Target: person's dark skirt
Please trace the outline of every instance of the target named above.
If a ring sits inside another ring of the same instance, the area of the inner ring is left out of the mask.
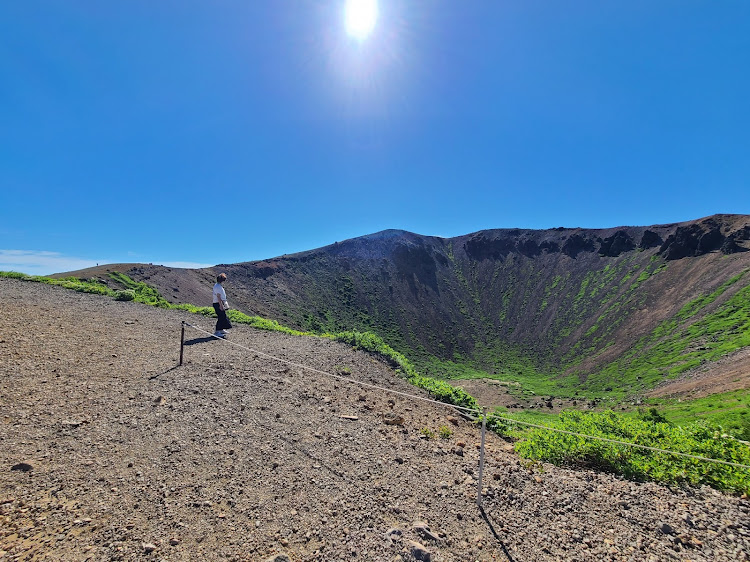
[[[219,303],[213,303],[213,306],[218,318],[216,325],[216,331],[228,329],[233,328],[227,316],[225,311],[221,309]]]

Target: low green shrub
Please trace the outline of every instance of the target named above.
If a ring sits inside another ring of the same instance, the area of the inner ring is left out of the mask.
[[[453,386],[443,381],[423,376],[419,374],[409,360],[402,354],[394,350],[383,341],[378,335],[368,332],[345,331],[333,335],[334,339],[348,344],[355,348],[364,350],[381,358],[413,385],[428,391],[436,400],[466,408],[479,409],[476,400],[462,389]]]
[[[672,484],[705,485],[738,493],[750,493],[750,471],[737,467],[623,445],[541,429],[532,429],[515,447],[521,457],[564,465],[585,466],[616,473],[635,480],[650,480]],[[563,411],[551,427],[585,435],[599,437],[746,465],[750,465],[750,447],[738,440],[722,433],[721,428],[698,423],[685,427],[624,416],[611,411],[599,412]]]
[[[428,427],[424,427],[420,429],[420,434],[424,436],[428,439],[432,439],[436,436],[434,432],[429,428]]]
[[[12,271],[0,271],[0,277],[11,278],[23,280],[28,280],[31,276],[23,273]]]
[[[105,285],[96,280],[78,279],[74,277],[68,277],[59,279],[42,276],[36,276],[15,272],[4,272],[0,271],[0,277],[13,278],[26,281],[37,282],[50,285],[61,286],[68,289],[80,292],[110,296],[114,296],[115,292],[110,289]]]
[[[441,439],[450,439],[453,433],[451,429],[449,427],[445,426],[441,426],[438,430],[438,434]]]
[[[741,468],[620,445],[541,429],[519,432],[515,424],[491,415],[485,420],[489,429],[501,435],[522,435],[515,447],[518,454],[535,462],[544,461],[560,465],[588,466],[620,474],[633,479],[695,485],[703,484],[737,493],[750,493],[750,472]],[[562,412],[556,422],[550,422],[550,426],[576,433],[613,439],[746,465],[750,465],[750,447],[741,441],[724,434],[720,427],[698,424],[683,427],[663,422],[664,417],[656,409],[650,409],[639,418],[625,416],[609,411],[601,413],[572,411]],[[374,354],[386,362],[411,384],[427,390],[439,401],[479,410],[476,400],[464,391],[443,381],[421,376],[406,357],[389,346],[378,336],[370,332],[349,331],[322,335]],[[0,276],[61,286],[73,290],[110,296],[120,300],[130,300],[164,308],[178,309],[208,317],[216,317],[213,307],[198,307],[188,304],[174,305],[165,300],[156,289],[119,273],[110,276],[124,286],[126,290],[116,291],[95,280],[56,279],[13,272],[0,272]],[[293,335],[314,335],[288,328],[275,321],[251,316],[232,309],[228,314],[231,321],[266,330],[278,331]],[[434,438],[435,433],[427,428],[427,435]],[[447,433],[441,428],[441,437]]]
[[[132,301],[136,299],[136,294],[134,290],[130,289],[125,289],[127,290],[122,290],[116,291],[115,296],[114,294],[114,299],[118,301]]]

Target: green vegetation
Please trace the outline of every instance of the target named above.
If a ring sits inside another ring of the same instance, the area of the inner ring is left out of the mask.
[[[132,301],[136,299],[136,294],[134,290],[130,289],[118,291],[117,290],[114,296],[115,300],[122,301]]]
[[[613,412],[564,412],[559,415],[537,412],[502,415],[512,420],[525,421],[582,434],[624,441],[742,464],[750,464],[750,447],[725,432],[744,439],[750,437],[750,392],[736,391],[689,402],[650,401],[645,411],[617,414]],[[644,366],[653,366],[656,374],[645,371],[655,378],[664,374],[663,367],[671,373],[695,359],[710,360],[739,347],[750,345],[750,285],[738,290],[713,311],[696,320],[696,316],[742,278],[744,274],[730,280],[715,291],[684,306],[676,317],[660,326],[607,374],[593,379],[587,396],[618,394],[604,387],[605,381],[619,380],[626,383],[643,373]],[[516,448],[519,454],[535,462],[545,461],[563,465],[583,465],[614,472],[634,479],[693,485],[702,484],[737,493],[750,493],[750,475],[747,470],[539,429],[530,429],[490,416],[487,426],[496,432],[519,439]],[[577,393],[578,383],[575,375],[555,380],[539,371],[525,349],[480,344],[474,349],[483,364],[495,366],[492,374],[472,365],[468,357],[453,346],[455,362],[432,358],[422,349],[421,355],[430,369],[467,378],[488,376],[508,382],[508,389],[527,398],[536,395],[571,395]],[[464,407],[479,409],[474,397],[444,381],[422,376],[406,356],[391,347],[373,332],[343,331],[322,335],[371,353],[384,360],[409,382],[428,391],[438,400]],[[111,274],[109,283],[94,279],[54,279],[11,272],[0,272],[0,276],[61,286],[72,290],[103,295],[120,300],[128,300],[168,309],[177,309],[210,317],[215,315],[213,308],[170,304],[152,287],[119,273]],[[249,316],[233,309],[228,315],[233,322],[294,335],[316,335],[291,329],[273,320]],[[445,425],[436,432],[424,427],[422,433],[428,437],[450,438],[452,431]],[[593,276],[582,282],[583,300],[600,285]],[[340,298],[353,298],[354,293],[349,283],[341,280]],[[685,424],[697,416],[709,421],[696,424]],[[647,267],[651,276],[661,269],[654,263]],[[597,322],[604,330],[605,314]],[[611,275],[613,270],[604,269],[604,274]],[[340,373],[350,374],[342,367]]]
[[[436,437],[436,435],[434,431],[427,427],[424,427],[420,429],[420,434],[424,436],[428,439],[432,439]]]
[[[437,400],[463,407],[479,409],[475,399],[462,390],[454,387],[445,382],[420,375],[408,359],[402,354],[395,351],[378,336],[369,332],[341,332],[334,334],[323,334],[323,336],[347,343],[356,349],[363,349],[379,357],[392,366],[413,385],[426,390]],[[138,282],[123,273],[111,273],[109,278],[126,287],[125,291],[111,289],[98,280],[78,280],[74,278],[56,279],[13,272],[0,272],[0,276],[29,281],[59,285],[69,289],[109,296],[115,298],[129,290],[128,297],[133,296],[130,300],[161,308],[183,310],[190,313],[212,317],[216,316],[212,307],[198,307],[188,304],[171,304],[162,297],[156,289],[142,282]],[[276,321],[255,316],[251,317],[237,310],[230,310],[227,314],[230,321],[251,326],[258,329],[280,332],[297,336],[312,336],[316,334],[294,330],[280,324]]]
[[[686,425],[701,420],[716,426],[721,426],[724,431],[746,441],[750,441],[750,390],[742,389],[719,394],[714,394],[702,398],[680,401],[673,399],[652,399],[648,401],[649,405],[668,421],[678,425]]]
[[[450,439],[453,433],[451,429],[447,426],[441,426],[438,430],[438,436],[442,439]]]
[[[95,280],[83,280],[72,277],[57,279],[41,276],[36,276],[10,271],[11,272],[0,271],[0,277],[3,277],[35,282],[51,285],[61,286],[65,288],[79,292],[111,296],[115,296],[115,292],[110,289],[105,285]]]
[[[731,352],[750,345],[750,285],[741,288],[714,310],[706,313],[699,319],[695,318],[699,311],[704,311],[707,305],[713,302],[729,288],[745,276],[745,272],[729,280],[712,293],[687,303],[674,318],[663,322],[648,335],[640,339],[631,351],[587,379],[587,389],[599,390],[612,384],[612,380],[619,381],[621,392],[629,386],[635,390],[649,388],[666,377],[673,377],[708,361],[713,361]]]
[[[677,317],[680,320],[684,320],[692,316],[709,304],[713,302],[727,290],[731,286],[740,280],[748,271],[744,271],[739,274],[731,278],[710,294],[699,297],[689,302],[678,312]]]
[[[534,428],[526,432],[525,437],[516,444],[515,449],[522,457],[562,465],[586,466],[623,475],[631,479],[693,485],[706,484],[716,488],[737,493],[750,493],[750,473],[747,469],[607,442],[575,435]],[[579,434],[621,441],[698,456],[746,465],[750,465],[750,447],[738,440],[722,433],[720,428],[698,423],[684,427],[618,414],[611,411],[595,412],[566,411],[561,413],[556,421],[546,424],[550,427]],[[493,428],[501,433],[509,433],[509,422],[495,418]]]
[[[332,335],[333,339],[346,343],[356,349],[367,351],[379,357],[389,364],[402,376],[413,385],[426,390],[438,400],[444,402],[467,408],[479,409],[476,400],[460,388],[454,387],[444,381],[431,378],[420,375],[409,360],[402,354],[394,350],[389,346],[378,336],[370,332],[347,331]]]

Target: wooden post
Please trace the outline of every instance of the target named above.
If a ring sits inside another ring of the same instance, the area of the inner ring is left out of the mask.
[[[185,323],[183,320],[181,330],[181,341],[180,348],[179,365],[181,366],[183,365],[184,343],[185,327]]]
[[[483,470],[484,462],[485,440],[485,432],[487,411],[487,407],[483,408],[482,420],[481,439],[479,469],[477,499],[477,505],[482,509],[482,490]]]

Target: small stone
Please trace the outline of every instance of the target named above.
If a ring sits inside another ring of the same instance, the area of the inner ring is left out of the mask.
[[[430,531],[428,524],[425,522],[415,522],[412,527],[414,532],[426,539],[432,540],[437,542],[440,541],[440,537]]]
[[[266,560],[265,562],[291,562],[289,556],[283,553],[282,554],[278,554],[271,557]]]
[[[385,534],[386,539],[392,544],[400,539],[403,533],[400,529],[396,528],[390,528]]]
[[[416,560],[424,562],[431,562],[431,552],[423,545],[415,541],[409,541],[408,544],[409,550],[411,554]]]
[[[404,417],[391,412],[389,412],[382,415],[383,420],[385,424],[390,425],[403,425],[405,420],[404,421]]]
[[[143,543],[142,546],[144,550],[146,553],[150,553],[156,550],[157,546],[152,543]]]
[[[176,537],[172,537],[169,542],[170,545],[172,546],[176,546],[180,544],[180,539]]]
[[[662,523],[658,528],[659,531],[663,534],[667,535],[671,535],[675,534],[675,530],[673,527],[666,523]]]
[[[23,463],[18,463],[12,466],[10,470],[13,471],[28,472],[32,470],[33,468],[31,464],[25,463],[21,462]]]
[[[460,425],[459,424],[459,419],[453,416],[447,416],[447,421],[456,426]]]

